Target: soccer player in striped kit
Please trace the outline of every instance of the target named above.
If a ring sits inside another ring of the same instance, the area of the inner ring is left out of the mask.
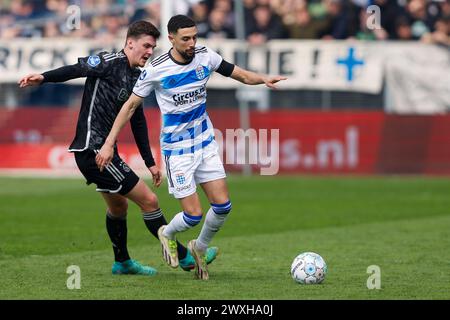
[[[270,88],[276,88],[274,84],[287,78],[279,76],[270,76],[258,74],[241,68],[226,61],[217,53],[205,46],[196,46],[197,38],[197,29],[194,21],[187,16],[178,15],[171,18],[168,23],[169,38],[173,47],[166,53],[154,59],[142,72],[129,99],[124,105],[117,118],[109,135],[96,158],[97,165],[101,168],[110,163],[113,153],[113,143],[121,129],[133,115],[136,109],[153,89],[162,114],[161,149],[165,160],[169,190],[181,203],[182,211],[175,215],[169,224],[160,228],[158,232],[163,250],[163,257],[170,266],[177,267],[179,261],[176,248],[176,233],[188,230],[201,222],[203,213],[196,187],[200,184],[212,206],[207,210],[206,217],[198,238],[189,242],[188,247],[195,259],[196,265],[196,277],[206,281],[209,277],[207,266],[207,248],[215,234],[223,225],[232,207],[227,188],[225,171],[218,152],[218,146],[214,138],[213,126],[206,111],[206,84],[212,73],[217,72],[222,75],[250,85],[264,84]]]

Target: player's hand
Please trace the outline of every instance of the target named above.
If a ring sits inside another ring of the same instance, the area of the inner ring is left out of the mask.
[[[152,175],[153,180],[153,184],[155,187],[159,187],[161,185],[162,181],[162,174],[160,170],[158,169],[156,165],[153,166],[148,168]]]
[[[114,151],[114,150],[113,146],[111,146],[105,143],[100,150],[96,156],[95,161],[101,173],[105,167],[110,164],[111,161],[113,157]]]
[[[162,181],[162,174],[161,172],[156,165],[153,166],[148,168],[152,175],[153,180],[153,184],[155,187],[159,187],[161,185]]]
[[[264,81],[265,85],[270,88],[273,89],[277,89],[277,86],[274,84],[277,83],[283,80],[287,80],[287,77],[277,76],[273,76],[271,77],[267,77]]]
[[[41,84],[44,79],[44,76],[40,74],[30,74],[24,77],[20,80],[18,82],[20,88],[24,88],[28,86],[36,86]]]

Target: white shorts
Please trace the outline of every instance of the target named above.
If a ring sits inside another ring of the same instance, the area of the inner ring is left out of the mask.
[[[203,149],[196,151],[195,153],[179,155],[165,156],[165,162],[169,189],[169,193],[174,195],[174,197],[178,199],[186,197],[195,193],[196,191],[196,185],[199,184],[224,178],[226,178],[226,174],[218,152],[218,147],[216,142],[214,139],[210,144]]]

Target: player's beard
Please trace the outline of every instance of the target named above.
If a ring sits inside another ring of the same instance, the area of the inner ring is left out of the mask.
[[[178,52],[183,58],[186,62],[188,62],[192,61],[195,55],[195,49],[193,49],[192,54],[193,55],[189,55],[186,51],[181,51],[177,50]]]

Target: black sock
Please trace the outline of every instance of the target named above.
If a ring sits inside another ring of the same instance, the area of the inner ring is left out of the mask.
[[[161,210],[162,209],[158,209],[152,212],[144,213],[143,214],[143,218],[146,225],[148,229],[152,234],[155,238],[159,239],[157,233],[159,228],[163,225],[167,225],[167,222]],[[186,257],[187,253],[187,249],[182,244],[177,241],[177,250],[179,259],[183,259]]]
[[[115,261],[119,262],[123,262],[130,259],[127,248],[127,225],[126,218],[118,218],[111,216],[108,211],[106,218],[106,225],[107,231],[113,245],[113,249],[115,258]]]

